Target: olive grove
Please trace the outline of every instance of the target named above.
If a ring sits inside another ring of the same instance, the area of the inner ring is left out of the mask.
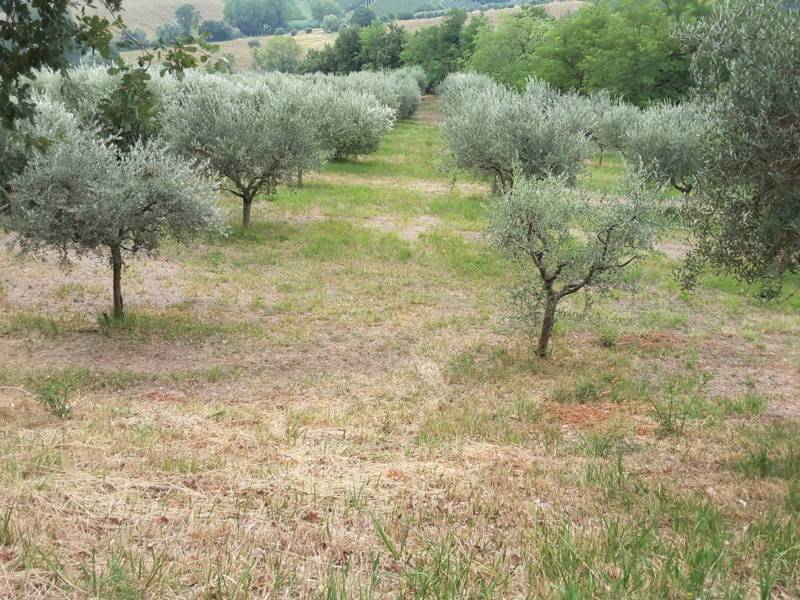
[[[123,317],[122,275],[125,261],[138,252],[155,253],[165,237],[183,242],[204,231],[221,231],[223,219],[216,202],[217,179],[221,176],[222,188],[242,199],[242,225],[248,226],[253,201],[258,194],[271,195],[280,184],[293,182],[305,170],[321,168],[327,159],[343,159],[376,151],[381,138],[399,116],[412,115],[420,100],[419,73],[380,73],[344,78],[264,74],[221,75],[196,71],[142,79],[147,98],[143,112],[134,111],[119,121],[121,104],[113,104],[117,93],[125,84],[123,72],[83,66],[64,74],[43,69],[32,81],[31,98],[38,114],[35,120],[21,121],[15,131],[4,130],[0,142],[7,164],[15,163],[3,179],[2,226],[15,232],[20,249],[31,253],[54,248],[64,261],[91,253],[106,256],[113,271],[113,316]]]
[[[376,151],[382,135],[391,127],[396,113],[404,106],[401,92],[392,92],[392,85],[383,85],[384,95],[396,94],[391,106],[371,94],[379,85],[360,85],[349,78],[321,77],[290,77],[278,74],[267,74],[262,77],[247,75],[225,78],[198,75],[179,85],[180,91],[166,102],[163,135],[174,151],[190,157],[206,160],[211,169],[225,178],[224,189],[242,199],[242,226],[249,227],[253,202],[260,193],[270,198],[279,185],[291,183],[300,178],[304,171],[319,169],[330,158],[345,158]],[[400,88],[404,88],[410,78],[398,78]],[[380,74],[382,82],[391,81],[391,75]]]
[[[113,314],[116,319],[123,317],[122,272],[126,257],[140,252],[153,253],[166,236],[182,242],[203,231],[221,228],[221,215],[215,203],[212,184],[197,175],[191,165],[171,154],[161,145],[143,142],[135,145],[122,155],[111,141],[79,127],[76,119],[55,103],[45,101],[40,108],[35,133],[53,140],[45,151],[33,151],[25,169],[11,180],[6,220],[24,251],[35,252],[53,248],[66,263],[72,254],[79,256],[95,253],[108,259],[113,275]]]
[[[442,129],[448,160],[452,167],[491,176],[497,188],[504,191],[513,187],[515,174],[541,179],[551,175],[564,175],[565,181],[573,182],[582,169],[591,149],[584,123],[578,120],[571,106],[575,99],[562,96],[544,84],[532,80],[523,93],[493,82],[489,77],[471,74],[450,75],[441,86],[442,110],[445,117]]]

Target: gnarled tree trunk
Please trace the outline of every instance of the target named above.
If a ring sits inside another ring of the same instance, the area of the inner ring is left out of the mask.
[[[121,284],[121,280],[123,264],[121,249],[119,246],[113,246],[111,250],[113,277],[113,317],[116,319],[122,319],[124,316],[124,311]]]
[[[546,299],[543,315],[542,323],[537,350],[537,355],[541,357],[546,357],[548,352],[548,347],[555,321],[555,316],[558,299],[552,292]]]
[[[251,222],[251,213],[253,198],[250,194],[243,197],[242,227],[245,228],[249,227]]]

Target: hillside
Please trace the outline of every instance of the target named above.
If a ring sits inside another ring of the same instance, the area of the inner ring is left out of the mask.
[[[175,9],[188,0],[123,0],[124,18],[127,24],[133,28],[141,28],[151,33],[161,24],[173,21]],[[204,19],[210,19],[217,20],[222,19],[224,0],[190,0],[200,11]],[[558,17],[571,13],[585,3],[579,0],[563,0],[541,6],[552,15]],[[409,11],[409,0],[378,0],[381,5],[381,14],[398,14]],[[418,19],[401,22],[405,27],[412,31],[441,21],[441,17],[426,19]],[[301,15],[307,13],[306,3],[301,0],[294,0],[295,10],[291,11]],[[494,14],[498,18],[502,13],[516,9],[487,10],[490,16]]]
[[[237,69],[249,69],[252,63],[252,52],[248,44],[250,38],[240,38],[238,39],[219,43],[220,52],[233,57]],[[336,38],[336,33],[326,33],[319,29],[314,29],[312,33],[305,33],[301,30],[294,38],[304,50],[323,48],[326,44],[333,43]],[[579,9],[585,2],[578,0],[568,0],[542,5],[548,13],[555,17],[560,17],[571,13]],[[432,18],[416,19],[400,21],[399,23],[410,32],[439,24],[445,17],[434,17]],[[484,14],[496,25],[503,16],[517,12],[519,8],[487,10]],[[262,36],[257,38],[262,44],[271,37]]]
[[[132,28],[140,28],[153,33],[160,24],[174,21],[175,9],[188,0],[123,0],[123,14],[125,22]],[[224,0],[191,0],[191,3],[199,9],[204,19],[221,20],[223,15]]]

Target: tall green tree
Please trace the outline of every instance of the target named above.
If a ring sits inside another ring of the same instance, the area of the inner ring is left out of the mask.
[[[196,31],[200,24],[202,17],[200,12],[193,4],[185,3],[178,7],[175,12],[176,21],[183,35],[191,35]]]
[[[691,50],[680,43],[673,33],[681,24],[697,18],[705,9],[706,3],[701,0],[689,0],[673,3],[666,0],[617,0],[600,2],[583,8],[572,15],[557,20],[536,47],[528,63],[531,73],[563,91],[574,90],[588,94],[604,89],[639,105],[645,105],[654,100],[678,100],[687,96],[691,85],[689,70]]]
[[[400,67],[402,63],[401,55],[403,50],[406,38],[406,32],[403,28],[393,23],[387,26],[379,21],[373,21],[373,23],[359,31],[361,45],[360,56],[363,68],[370,70],[393,69]]]
[[[285,0],[225,0],[223,15],[226,21],[246,35],[250,36],[262,34],[265,30],[265,26],[273,30],[277,28],[286,26],[287,8]]]
[[[532,9],[526,6],[522,11],[504,18],[497,28],[485,27],[480,29],[477,35],[475,49],[467,64],[470,70],[489,75],[499,82],[523,89],[527,80],[534,72],[533,54],[553,26],[552,19],[541,9]]]
[[[366,27],[377,18],[375,12],[364,6],[360,6],[353,11],[350,18],[350,23],[355,26],[362,27]]]
[[[488,21],[481,17],[474,17],[467,24],[468,16],[463,10],[452,10],[439,25],[421,29],[408,38],[402,57],[405,64],[421,66],[428,76],[429,86],[433,87],[444,79],[448,74],[459,70],[466,64],[475,48],[476,39],[481,28],[487,25]]]
[[[687,31],[686,40],[696,46],[692,68],[700,97],[709,103],[713,122],[705,169],[698,182],[696,200],[689,205],[690,222],[697,240],[697,249],[689,264],[687,283],[691,283],[699,268],[705,263],[728,270],[744,280],[766,282],[765,293],[776,293],[784,274],[800,272],[800,93],[800,12],[787,7],[785,0],[720,0],[709,18]]]
[[[310,73],[316,72],[327,73],[348,73],[361,70],[364,65],[364,60],[362,56],[362,45],[360,33],[360,28],[349,27],[340,31],[333,45],[328,44],[321,50],[310,49],[305,60],[299,69],[303,72]]]

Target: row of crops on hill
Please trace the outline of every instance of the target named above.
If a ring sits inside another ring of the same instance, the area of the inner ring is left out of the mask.
[[[452,74],[439,86],[445,120],[441,128],[450,167],[490,177],[498,193],[489,208],[488,237],[504,256],[527,268],[511,298],[520,319],[532,328],[540,328],[538,354],[545,357],[561,300],[579,292],[607,292],[625,283],[624,269],[646,254],[680,203],[669,202],[674,187],[687,198],[703,165],[703,149],[711,121],[703,107],[689,102],[682,105],[659,104],[643,110],[612,98],[606,93],[587,96],[560,93],[547,85],[532,79],[522,92],[499,84],[487,76],[472,74]],[[626,180],[617,182],[612,192],[589,194],[575,185],[591,155],[611,149],[621,153],[628,168]]]
[[[379,17],[406,15],[427,16],[415,14],[422,12],[426,13],[459,9],[471,11],[486,8],[510,7],[517,5],[545,3],[549,0],[512,1],[508,2],[493,2],[482,0],[375,0],[371,3],[364,3]]]

